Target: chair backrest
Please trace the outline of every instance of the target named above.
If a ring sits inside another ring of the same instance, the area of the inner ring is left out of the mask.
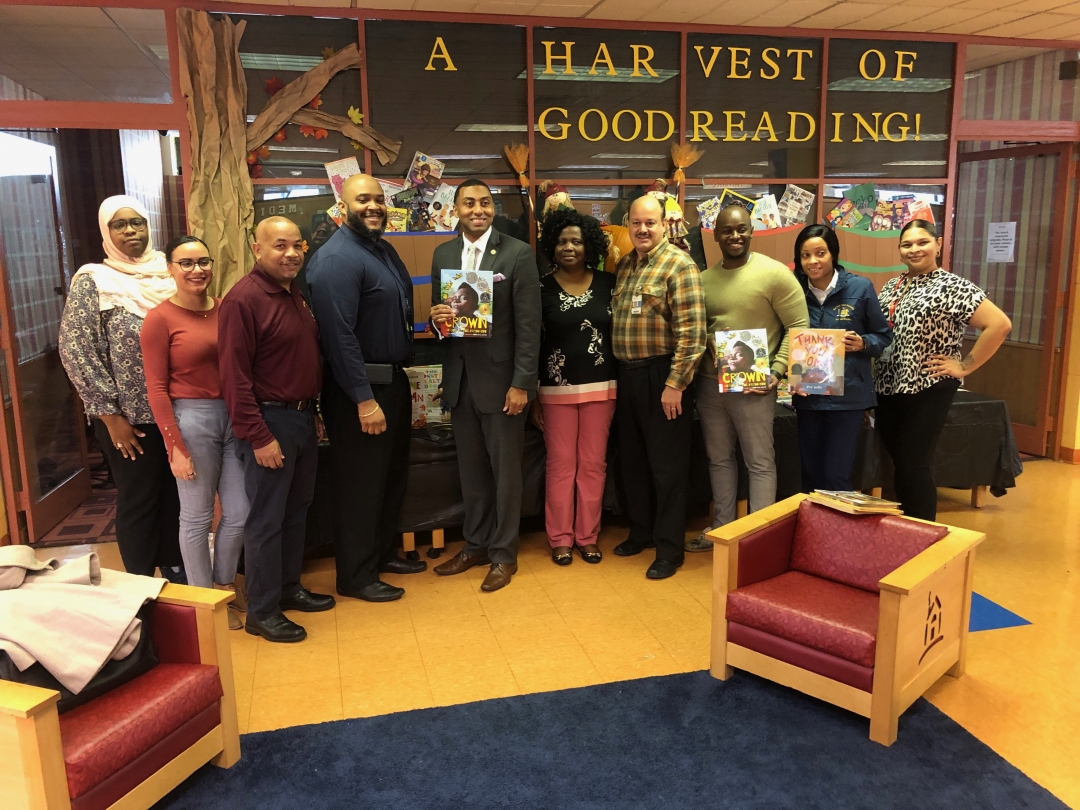
[[[791,569],[818,576],[875,593],[879,592],[878,581],[947,534],[947,527],[926,524],[896,516],[866,515],[851,515],[805,500],[799,505],[791,556]]]
[[[194,607],[154,602],[150,622],[150,630],[159,661],[163,663],[201,664],[201,658],[198,633],[197,612]]]

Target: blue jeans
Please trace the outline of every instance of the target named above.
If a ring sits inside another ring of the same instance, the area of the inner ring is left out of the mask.
[[[249,511],[249,504],[245,489],[243,464],[236,454],[237,443],[225,403],[219,399],[178,399],[172,404],[181,435],[191,457],[196,477],[192,480],[176,480],[180,503],[180,545],[189,583],[196,587],[212,588],[214,584],[231,584],[236,577],[239,555],[243,547],[244,527]],[[219,497],[221,505],[221,519],[217,530],[212,561],[208,541],[214,515],[215,495]]]

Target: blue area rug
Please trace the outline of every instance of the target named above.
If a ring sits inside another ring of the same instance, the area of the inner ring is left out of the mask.
[[[698,672],[245,735],[242,760],[228,771],[206,766],[164,800],[158,807],[199,810],[268,810],[386,808],[613,808],[762,808],[874,808],[878,810],[1066,808],[1062,803],[922,699],[901,718],[898,742],[888,749],[868,740],[868,720],[741,672],[725,684]]]
[[[978,594],[973,592],[971,606],[969,626],[969,632],[1000,629],[1028,625],[1032,623],[1031,622],[988,599]]]

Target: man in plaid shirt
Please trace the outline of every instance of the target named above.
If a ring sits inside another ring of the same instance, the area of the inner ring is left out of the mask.
[[[694,393],[690,384],[705,346],[705,308],[699,270],[690,256],[666,240],[662,205],[648,194],[632,203],[628,220],[630,237],[636,251],[620,260],[612,306],[613,350],[619,362],[616,419],[624,494],[631,527],[628,539],[613,549],[618,556],[630,556],[655,546],[656,559],[645,575],[651,579],[670,578],[683,563],[690,451],[693,427]]]

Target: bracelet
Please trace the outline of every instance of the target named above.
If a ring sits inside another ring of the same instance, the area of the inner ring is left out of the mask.
[[[377,404],[375,408],[367,414],[360,414],[360,418],[366,418],[371,416],[375,414],[379,410],[380,406]]]

